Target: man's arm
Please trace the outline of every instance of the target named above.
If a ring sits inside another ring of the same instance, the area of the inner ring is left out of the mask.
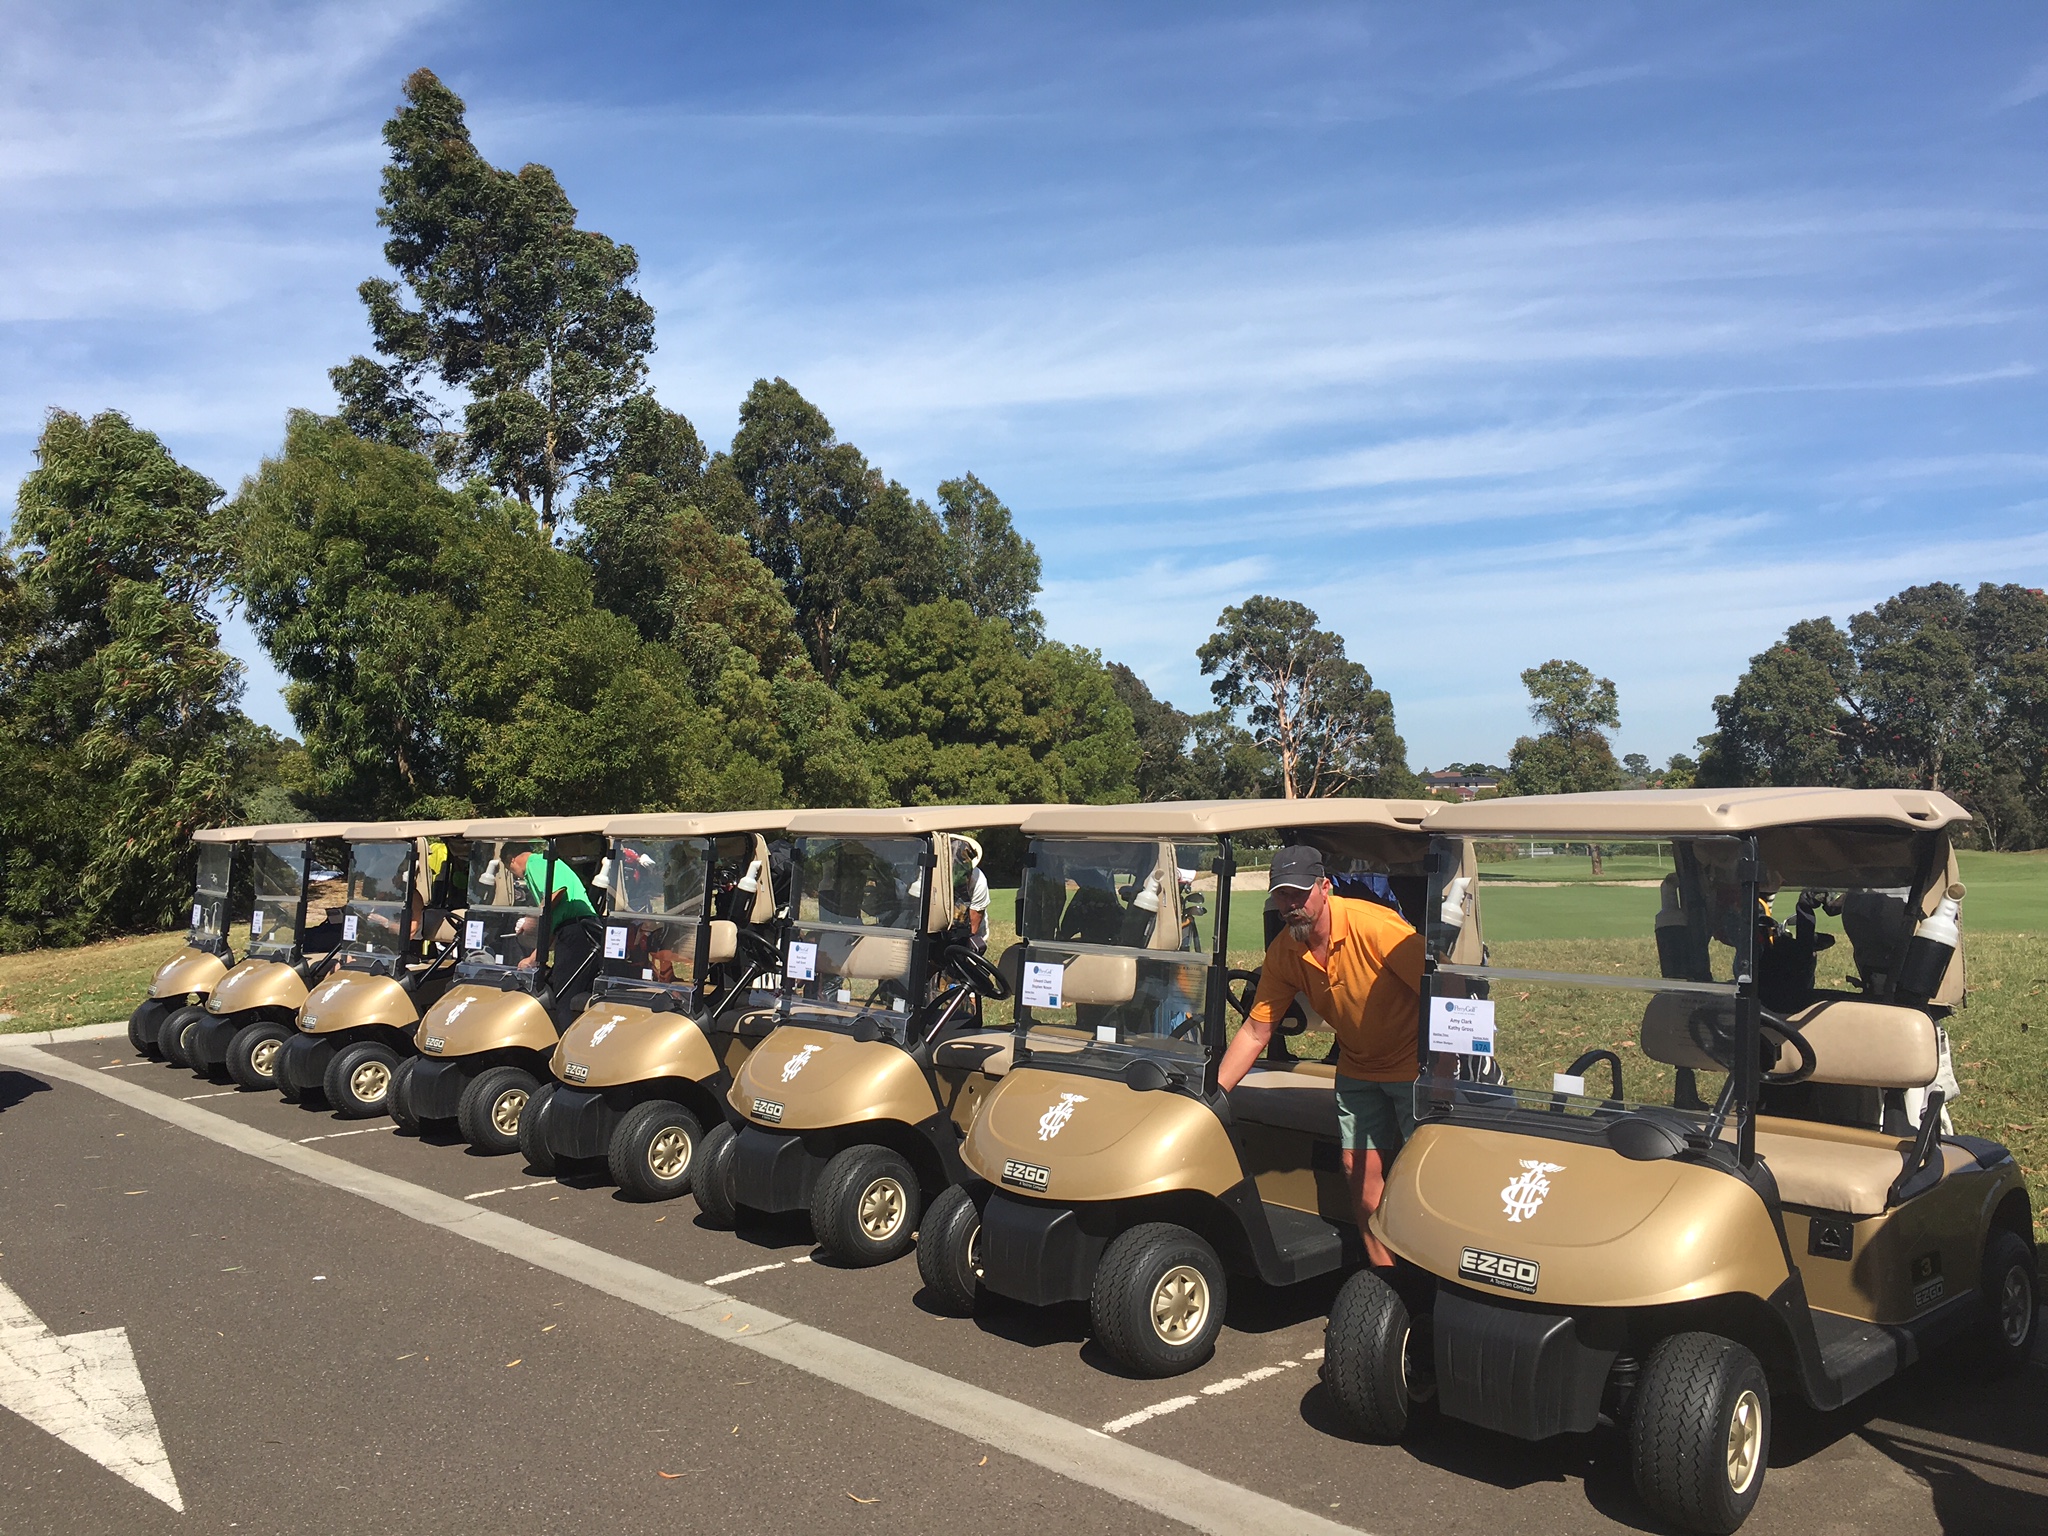
[[[1259,986],[1251,1012],[1228,1046],[1219,1068],[1219,1084],[1226,1091],[1236,1086],[1251,1068],[1270,1043],[1274,1026],[1292,1003],[1299,986],[1292,965],[1277,960],[1273,950],[1269,949],[1261,970]]]

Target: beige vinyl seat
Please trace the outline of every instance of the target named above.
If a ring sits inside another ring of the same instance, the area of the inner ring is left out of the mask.
[[[1859,1128],[1814,1121],[1759,1117],[1755,1143],[1786,1204],[1858,1216],[1882,1215],[1914,1149],[1914,1142]],[[1850,999],[1830,999],[1813,1004],[1787,1019],[1815,1053],[1810,1082],[1879,1089],[1926,1087],[1938,1071],[1937,1039],[1933,1020],[1917,1009]],[[1647,1056],[1669,1065],[1711,1072],[1725,1071],[1727,1064],[1708,1049],[1711,1041],[1727,1038],[1725,1000],[1662,992],[1652,999],[1645,1013],[1641,1042]],[[1943,1174],[1974,1164],[1974,1155],[1956,1146],[1940,1147]],[[1778,1070],[1792,1070],[1799,1060],[1796,1051],[1782,1046]]]
[[[1249,1123],[1306,1133],[1335,1141],[1338,1131],[1334,1077],[1255,1067],[1228,1094],[1233,1119]]]

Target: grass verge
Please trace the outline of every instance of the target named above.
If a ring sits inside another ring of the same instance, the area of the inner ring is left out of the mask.
[[[14,1015],[0,1020],[0,1034],[41,1031],[126,1018],[147,994],[151,977],[164,961],[184,946],[185,929],[174,932],[130,937],[70,949],[40,950],[0,957],[0,1012]]]

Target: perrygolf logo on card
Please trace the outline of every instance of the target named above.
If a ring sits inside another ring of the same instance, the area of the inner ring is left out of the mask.
[[[1494,1005],[1492,1000],[1436,997],[1431,1000],[1429,1019],[1429,1048],[1434,1052],[1448,1052],[1465,1055],[1494,1055],[1495,1027]]]
[[[1054,962],[1026,962],[1023,967],[1021,993],[1021,1000],[1027,1007],[1056,1009],[1061,1008],[1065,964]]]

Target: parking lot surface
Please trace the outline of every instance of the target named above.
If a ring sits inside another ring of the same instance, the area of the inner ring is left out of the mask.
[[[1042,1532],[1049,1524],[1129,1531],[1349,1528],[1379,1533],[1657,1530],[1634,1499],[1619,1438],[1610,1431],[1530,1445],[1447,1424],[1395,1448],[1348,1438],[1316,1379],[1329,1286],[1279,1293],[1241,1286],[1214,1361],[1166,1383],[1125,1377],[1087,1342],[1085,1307],[1043,1314],[990,1301],[970,1320],[923,1309],[914,1260],[853,1272],[817,1262],[800,1222],[718,1231],[697,1224],[693,1200],[637,1205],[593,1178],[539,1179],[515,1157],[494,1159],[133,1059],[123,1037],[32,1048],[0,1043],[0,1281],[58,1336],[125,1328],[184,1508],[182,1513],[16,1414],[0,1414],[0,1530],[33,1531],[508,1529],[890,1529]],[[1815,1416],[1781,1404],[1767,1488],[1746,1532],[2048,1532],[2048,1370],[1990,1384],[1952,1362],[1923,1365],[1842,1415]]]

